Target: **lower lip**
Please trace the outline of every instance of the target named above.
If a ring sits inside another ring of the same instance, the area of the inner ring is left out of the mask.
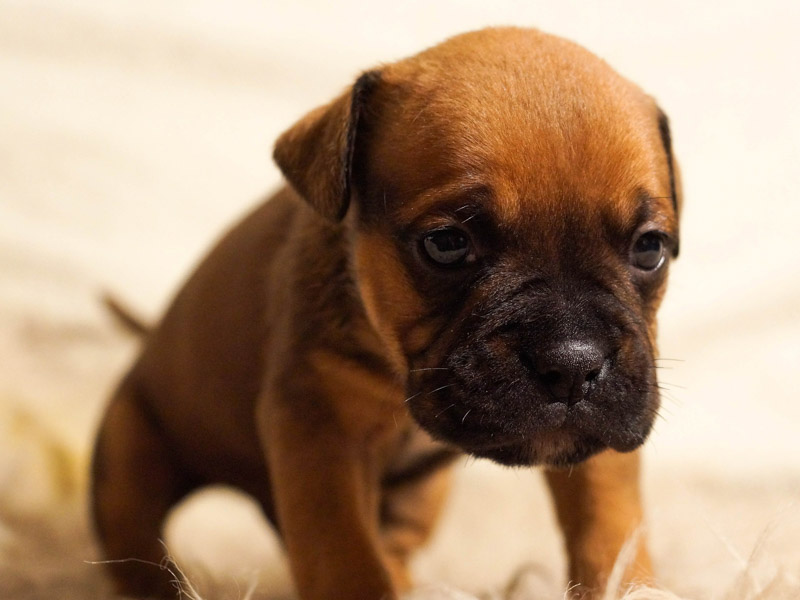
[[[493,460],[502,464],[519,465],[547,464],[558,467],[580,463],[606,446],[594,437],[583,438],[570,430],[559,428],[536,433],[529,438],[515,438],[463,448],[468,452],[475,455]]]

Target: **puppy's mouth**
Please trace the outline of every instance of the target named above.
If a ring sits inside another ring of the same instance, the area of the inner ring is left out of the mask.
[[[579,398],[556,398],[534,379],[522,377],[519,370],[505,374],[495,369],[480,369],[479,378],[474,371],[466,375],[449,369],[446,378],[439,376],[417,384],[418,388],[432,390],[412,396],[408,404],[411,412],[418,424],[435,438],[457,447],[470,454],[510,466],[544,465],[562,467],[578,463],[607,448],[623,452],[634,450],[644,442],[650,431],[658,404],[658,395],[652,382],[638,380],[635,375],[613,369]],[[634,374],[640,375],[647,369],[637,369]]]
[[[582,436],[568,430],[549,430],[540,432],[528,438],[501,440],[486,444],[474,443],[467,443],[461,446],[463,450],[474,456],[489,459],[504,466],[523,466],[544,465],[557,468],[566,467],[580,463],[608,447],[596,437]]]

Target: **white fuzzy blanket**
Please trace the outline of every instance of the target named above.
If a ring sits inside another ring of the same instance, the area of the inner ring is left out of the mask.
[[[796,542],[800,533],[800,514],[791,485],[747,486],[684,473],[662,473],[649,479],[651,521],[648,530],[662,587],[627,590],[612,583],[603,600],[712,600],[795,600],[800,597],[800,551]],[[502,471],[488,465],[472,464],[461,473],[449,511],[432,545],[417,558],[416,571],[421,584],[407,600],[532,600],[565,598],[564,561],[548,502],[539,481],[529,473]],[[114,598],[87,526],[84,501],[86,462],[37,423],[18,415],[7,438],[15,449],[0,475],[6,492],[0,499],[0,599],[19,600]],[[172,518],[165,537],[174,561],[161,566],[175,573],[185,572],[190,583],[183,586],[184,597],[194,600],[225,598],[276,600],[293,597],[291,583],[278,543],[252,501],[230,490],[220,489],[198,494]]]
[[[797,380],[800,355],[800,257],[796,247],[800,87],[794,74],[799,51],[797,2],[743,0],[723,5],[693,1],[574,3],[451,0],[402,2],[221,0],[110,2],[96,0],[3,0],[0,4],[0,598],[9,600],[109,598],[85,518],[86,464],[92,433],[108,390],[135,352],[135,343],[116,330],[98,302],[102,289],[112,289],[154,318],[182,276],[220,229],[279,180],[268,158],[272,139],[303,112],[327,100],[365,67],[408,54],[458,31],[499,23],[537,26],[582,42],[656,96],[671,118],[677,155],[683,166],[687,201],[682,230],[682,250],[661,315],[661,351],[674,368],[663,371],[664,417],[648,445],[645,487],[651,546],[663,591],[631,592],[629,599],[773,600],[800,599],[800,455]],[[466,460],[437,538],[414,564],[420,585],[451,586],[450,590],[421,588],[414,598],[562,598],[566,588],[563,553],[539,476]],[[291,590],[280,549],[251,502],[224,489],[192,499],[171,521],[165,541],[203,598],[289,598]]]

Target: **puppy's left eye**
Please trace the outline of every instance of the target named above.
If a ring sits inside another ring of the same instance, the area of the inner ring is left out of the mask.
[[[427,257],[439,266],[454,267],[475,261],[475,257],[470,240],[466,233],[454,227],[445,227],[426,233],[422,239],[422,247]]]
[[[653,231],[642,233],[636,241],[631,251],[631,262],[638,268],[645,271],[653,271],[660,267],[665,261],[665,246],[663,237],[659,232]]]

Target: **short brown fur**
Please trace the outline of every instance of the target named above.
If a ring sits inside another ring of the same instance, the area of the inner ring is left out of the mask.
[[[657,405],[657,391],[629,391],[627,402],[644,416],[631,422],[621,408],[603,405],[603,419],[637,435],[597,440],[579,424],[547,429],[518,417],[497,388],[474,406],[470,394],[438,399],[459,352],[469,357],[475,337],[486,336],[481,351],[516,376],[527,368],[518,364],[529,304],[539,302],[538,281],[546,281],[558,305],[583,292],[585,272],[597,277],[614,313],[629,312],[616,346],[619,381],[648,381],[655,344],[655,313],[664,291],[665,275],[630,275],[625,256],[641,217],[676,241],[680,184],[660,130],[655,102],[591,54],[572,43],[531,30],[504,28],[464,34],[411,58],[365,74],[344,95],[307,115],[276,142],[275,158],[290,183],[225,235],[182,288],[113,399],[98,434],[94,464],[93,507],[98,534],[109,559],[161,562],[160,530],[168,511],[190,491],[216,482],[236,486],[255,497],[282,536],[301,599],[392,599],[411,585],[407,558],[428,537],[445,498],[450,462],[461,450],[493,457],[476,414],[498,419],[497,438],[525,429],[524,443],[514,436],[511,456],[500,447],[496,460],[510,464],[580,464],[547,473],[570,558],[570,578],[587,595],[602,588],[623,541],[641,525],[638,452],[623,454],[642,442]],[[472,219],[489,221],[479,274],[468,283],[419,259],[416,234],[450,226],[463,209],[462,226]],[[121,592],[142,595],[175,595],[165,573],[142,562],[113,562],[108,565]],[[642,543],[627,579],[650,579],[650,562]],[[532,402],[553,402],[537,379]],[[457,427],[478,427],[472,437]]]

